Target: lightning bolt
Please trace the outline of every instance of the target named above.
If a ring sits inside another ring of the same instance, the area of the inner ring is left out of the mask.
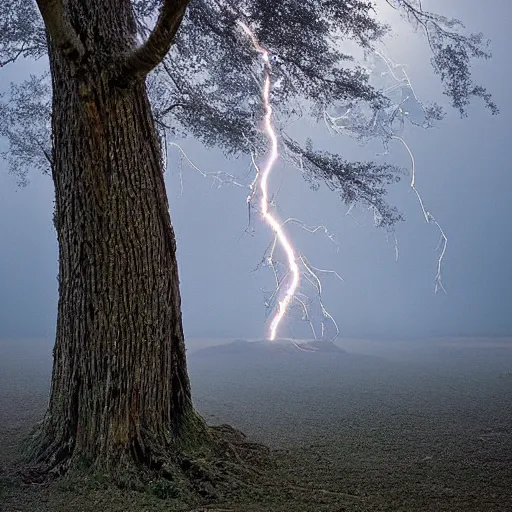
[[[397,135],[393,134],[390,138],[401,143],[408,153],[411,161],[411,178],[410,187],[414,192],[417,198],[423,215],[427,224],[433,223],[439,231],[440,235],[440,239],[438,249],[441,248],[437,264],[437,272],[434,280],[435,286],[435,293],[441,292],[447,293],[442,281],[442,268],[444,259],[447,249],[448,239],[442,227],[431,213],[427,210],[422,196],[416,186],[416,164],[414,155],[410,147],[403,138]],[[403,66],[392,62],[391,59],[380,52],[376,51],[376,55],[380,57],[385,63],[390,73],[397,83],[394,87],[402,87],[403,84],[410,89],[413,98],[420,106],[421,103],[416,95],[414,88]],[[403,75],[401,79],[395,74],[393,68],[400,68]],[[404,102],[410,98],[406,97]],[[399,109],[403,110],[400,104]],[[407,111],[403,113],[407,116]]]
[[[437,262],[437,271],[434,281],[436,294],[440,291],[446,293],[442,277],[442,270],[448,244],[448,237],[440,224],[426,207],[423,198],[416,185],[416,164],[414,154],[404,138],[396,134],[392,124],[397,118],[400,122],[403,129],[404,119],[409,116],[403,105],[412,98],[422,109],[425,114],[425,109],[416,94],[413,86],[404,66],[396,63],[382,51],[374,50],[374,55],[383,61],[388,71],[382,75],[389,74],[395,83],[383,90],[384,93],[390,93],[397,90],[408,90],[409,92],[394,108],[392,114],[380,121],[375,118],[369,126],[365,126],[360,112],[354,112],[349,106],[342,115],[334,116],[324,110],[323,117],[328,130],[331,135],[344,133],[368,136],[378,136],[384,139],[385,152],[381,154],[388,154],[388,140],[397,140],[406,150],[411,160],[411,178],[410,187],[415,193],[422,213],[426,223],[435,225],[440,233],[440,240],[437,250],[441,250]],[[395,256],[398,262],[398,241],[394,234]],[[422,125],[409,118],[410,122],[414,125]],[[402,73],[401,77],[394,71],[398,69]],[[428,126],[425,121],[422,126]],[[350,214],[352,206],[347,213]]]
[[[271,268],[275,281],[275,287],[265,300],[265,306],[272,314],[269,326],[268,337],[270,341],[275,341],[284,319],[291,310],[297,308],[302,311],[302,319],[308,323],[314,338],[334,341],[340,332],[337,324],[323,304],[321,275],[329,275],[344,281],[337,272],[315,267],[296,249],[286,231],[288,225],[293,225],[310,234],[322,233],[339,249],[338,243],[333,234],[323,225],[311,226],[294,217],[281,222],[273,212],[276,207],[275,200],[277,194],[269,194],[269,180],[276,163],[280,157],[277,131],[274,125],[274,111],[271,103],[272,81],[272,69],[269,52],[259,41],[255,33],[247,24],[237,18],[236,23],[261,59],[263,66],[263,81],[252,70],[248,71],[261,89],[261,99],[264,110],[262,129],[270,143],[266,157],[260,167],[255,150],[251,150],[251,166],[255,171],[255,176],[248,185],[237,177],[225,171],[204,172],[194,163],[179,144],[173,142],[168,145],[177,149],[183,162],[196,171],[203,177],[211,180],[212,186],[220,187],[225,184],[250,189],[246,199],[249,216],[249,224],[244,233],[251,232],[251,214],[253,209],[259,213],[268,227],[272,230],[274,236],[256,270],[263,266]],[[274,253],[282,250],[286,257],[286,262],[279,259]],[[182,165],[179,165],[180,190],[183,191]],[[334,337],[328,331],[328,327],[334,327]],[[312,318],[311,309],[315,306],[315,319]],[[242,133],[248,145],[252,145],[250,140]],[[313,289],[315,296],[310,295],[309,288]],[[235,11],[230,9],[231,14],[236,15]]]
[[[256,166],[258,170],[256,179],[259,179],[259,186],[261,193],[260,207],[262,216],[266,222],[274,232],[278,242],[284,251],[288,262],[288,269],[291,277],[283,298],[279,301],[277,311],[271,321],[268,338],[272,341],[276,339],[277,331],[282,320],[286,314],[299,286],[301,276],[296,253],[283,227],[269,209],[268,181],[275,164],[279,158],[278,143],[277,135],[272,122],[273,111],[270,99],[271,87],[271,65],[268,51],[260,44],[254,32],[243,22],[238,20],[238,24],[251,41],[255,50],[260,54],[264,64],[264,84],[262,92],[262,99],[264,106],[264,130],[270,142],[270,150],[264,165],[261,170]],[[248,201],[252,200],[250,195]]]
[[[413,152],[402,137],[394,135],[391,138],[400,142],[404,146],[408,153],[411,160],[411,179],[410,188],[415,192],[423,215],[427,223],[433,223],[438,229],[440,233],[440,239],[439,246],[441,249],[437,264],[437,273],[435,277],[435,293],[438,293],[441,289],[445,294],[447,293],[442,281],[442,267],[448,244],[448,239],[442,227],[431,213],[426,209],[424,201],[416,186],[416,181],[415,160]]]
[[[337,272],[315,267],[295,248],[285,229],[289,225],[296,225],[310,234],[321,232],[338,247],[336,240],[325,226],[309,226],[293,216],[282,223],[272,211],[275,207],[275,194],[269,194],[269,180],[276,163],[280,157],[277,131],[274,125],[274,113],[271,100],[272,84],[272,66],[269,51],[260,43],[256,34],[247,23],[237,19],[236,23],[261,59],[263,66],[263,81],[250,69],[250,74],[261,89],[261,98],[264,110],[262,129],[269,142],[267,155],[260,168],[257,154],[251,150],[251,164],[256,173],[250,185],[243,184],[236,176],[224,171],[204,172],[194,164],[179,144],[171,143],[181,154],[181,158],[204,177],[212,179],[212,186],[227,184],[250,189],[246,199],[249,215],[249,225],[244,234],[251,229],[251,210],[257,210],[275,235],[256,270],[262,266],[271,267],[275,280],[276,287],[267,297],[265,305],[272,314],[267,337],[273,342],[277,337],[279,329],[287,313],[295,307],[302,311],[302,319],[309,323],[314,339],[327,339],[327,324],[334,326],[335,334],[329,341],[334,341],[340,333],[337,323],[324,306],[322,298],[323,287],[320,275],[328,274],[344,281]],[[400,142],[407,151],[411,160],[411,188],[415,193],[426,222],[435,224],[441,233],[440,245],[441,251],[438,261],[435,288],[436,294],[440,289],[446,293],[442,280],[442,267],[447,247],[448,240],[441,226],[427,209],[416,185],[416,168],[414,156],[408,144],[397,132],[393,121],[397,119],[402,125],[409,114],[403,106],[411,96],[424,109],[417,97],[407,74],[401,65],[396,64],[382,52],[374,52],[385,64],[389,72],[381,74],[391,76],[395,83],[382,91],[387,94],[401,89],[410,91],[410,95],[395,104],[391,115],[384,112],[381,118],[375,118],[368,125],[365,121],[365,115],[355,106],[349,104],[342,115],[333,116],[324,109],[324,120],[330,134],[346,133],[366,137],[383,137],[386,154],[388,150],[387,142],[394,140]],[[283,158],[305,173],[302,157],[289,153],[285,145]],[[311,312],[311,305],[316,301],[319,308],[315,311],[321,315],[320,328],[316,328]],[[286,258],[285,264],[274,257],[277,249],[284,251]],[[396,261],[399,257],[398,240],[393,232]],[[305,286],[315,291],[316,299],[303,292]],[[355,204],[351,204],[346,214],[350,215]],[[227,8],[234,17],[238,14],[231,8]],[[251,141],[242,133],[247,143],[251,147]],[[398,68],[402,72],[403,77],[394,71]],[[183,187],[183,181],[180,166],[180,181]],[[373,210],[374,217],[378,216],[378,212]],[[300,346],[295,345],[302,350],[307,350]]]

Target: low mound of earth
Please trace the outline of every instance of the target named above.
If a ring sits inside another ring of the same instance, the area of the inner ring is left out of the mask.
[[[305,352],[310,353],[314,352],[320,355],[324,354],[337,355],[346,354],[346,351],[340,348],[332,342],[315,340],[296,340],[284,338],[272,341],[266,340],[261,340],[251,341],[239,339],[226,344],[218,345],[201,349],[194,353],[194,357],[216,356],[229,355],[254,355],[258,354],[264,356],[272,355],[277,356],[301,355]]]
[[[375,375],[388,367],[387,361],[379,357],[350,353],[329,342],[306,340],[279,339],[274,341],[262,340],[252,341],[238,340],[225,344],[204,348],[192,353],[188,357],[188,364],[195,396],[226,393],[230,395],[244,393],[266,393],[270,396],[277,394],[289,395],[303,388],[332,387],[333,379],[342,382],[349,378],[358,380],[362,376]],[[214,392],[218,387],[219,393]]]
[[[323,435],[339,424],[340,417],[348,418],[358,414],[362,407],[366,408],[386,392],[383,383],[391,383],[395,375],[401,371],[395,364],[378,357],[347,352],[332,343],[307,340],[280,339],[275,341],[260,340],[256,341],[236,340],[226,344],[201,349],[189,355],[188,364],[192,385],[193,398],[197,407],[210,423],[228,423],[238,428],[255,440],[276,448],[308,443],[319,434]],[[376,390],[369,395],[368,390]]]

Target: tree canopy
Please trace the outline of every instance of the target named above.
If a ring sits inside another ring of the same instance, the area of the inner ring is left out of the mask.
[[[320,122],[324,112],[358,107],[360,115],[352,131],[361,138],[390,138],[390,133],[372,130],[383,110],[391,110],[394,116],[407,116],[385,93],[371,84],[367,70],[352,55],[341,50],[346,42],[354,44],[369,55],[391,28],[379,19],[379,9],[388,5],[398,10],[418,29],[424,33],[432,52],[431,62],[453,107],[464,116],[472,98],[481,98],[493,114],[498,111],[489,93],[472,79],[471,66],[474,59],[489,58],[488,43],[481,34],[465,34],[463,22],[424,10],[421,0],[387,0],[377,4],[369,0],[282,0],[278,2],[266,0],[191,0],[172,49],[148,78],[148,86],[156,119],[163,135],[193,136],[207,146],[216,146],[231,155],[264,153],[267,143],[259,128],[262,107],[258,100],[260,84],[254,71],[259,59],[237,25],[239,18],[254,28],[262,45],[267,48],[272,58],[273,80],[272,98],[280,132],[280,144],[292,161],[300,160],[304,177],[313,184],[325,182],[349,204],[359,202],[375,211],[379,226],[391,227],[402,217],[395,207],[386,202],[386,186],[398,180],[400,171],[396,166],[373,162],[349,162],[341,155],[318,151],[311,143],[302,145],[287,134],[284,120],[309,115]],[[30,169],[48,170],[51,165],[50,134],[51,105],[49,75],[42,74],[15,85],[2,97],[0,135],[7,139],[9,147],[3,156],[8,160],[10,170],[23,184]],[[0,68],[22,58],[42,59],[47,51],[44,27],[35,3],[22,0],[5,0],[0,7]],[[160,0],[133,0],[132,6],[141,40],[148,37],[162,4]],[[443,118],[442,107],[433,105],[424,109],[427,122]]]

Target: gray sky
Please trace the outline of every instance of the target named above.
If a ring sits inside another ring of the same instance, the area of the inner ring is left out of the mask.
[[[510,129],[511,124],[510,81],[512,74],[508,20],[512,14],[510,1],[430,0],[425,7],[464,19],[470,31],[482,31],[492,39],[493,60],[477,64],[474,76],[493,93],[502,113],[493,118],[478,101],[470,108],[469,118],[462,120],[451,110],[446,120],[430,131],[410,130],[405,133],[417,162],[417,185],[428,208],[440,222],[449,239],[443,273],[448,295],[434,294],[434,277],[436,272],[438,231],[425,223],[414,194],[409,191],[407,178],[390,192],[390,197],[408,218],[397,229],[400,253],[399,262],[395,262],[394,245],[386,241],[385,232],[373,228],[370,218],[362,225],[345,215],[346,207],[325,187],[312,192],[295,169],[280,166],[271,184],[280,190],[278,201],[280,217],[299,217],[309,225],[325,224],[339,241],[339,250],[322,235],[308,235],[296,229],[291,233],[314,266],[336,270],[344,279],[343,283],[326,275],[324,303],[339,325],[342,337],[405,338],[440,336],[506,336],[512,334],[512,271],[509,263],[512,243],[510,191],[512,187]],[[268,229],[257,223],[255,236],[241,236],[247,226],[246,191],[232,187],[212,188],[211,183],[183,164],[183,195],[180,191],[177,153],[171,149],[167,179],[172,218],[177,234],[185,329],[189,337],[262,337],[266,329],[262,287],[269,288],[272,281],[268,268],[254,272],[270,239]],[[52,223],[53,191],[50,178],[32,173],[30,186],[18,190],[14,179],[0,162],[0,338],[53,336],[57,296],[57,245]],[[443,100],[440,87],[429,66],[429,54],[425,39],[398,24],[396,38],[389,44],[395,60],[408,64],[408,73],[421,100]],[[226,161],[218,152],[205,150],[190,140],[183,145],[192,159],[206,171],[226,170],[243,176],[248,161]],[[356,148],[344,138],[328,138],[327,131],[309,126],[319,144],[344,154],[374,158],[378,147]],[[409,161],[402,147],[392,146],[392,160],[407,167]],[[297,324],[284,326],[283,335],[304,333]],[[2,70],[3,75],[13,79],[16,71]]]

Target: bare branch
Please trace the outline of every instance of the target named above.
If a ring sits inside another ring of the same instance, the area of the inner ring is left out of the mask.
[[[156,25],[145,43],[127,56],[121,67],[120,78],[122,82],[135,76],[145,76],[161,63],[169,51],[173,43],[174,39],[185,13],[190,0],[164,0],[160,12]]]
[[[158,112],[158,115],[163,118],[173,110],[178,107],[185,108],[189,107],[188,106],[187,104],[182,102],[183,103],[176,103],[171,105],[163,110]]]
[[[3,67],[8,64],[15,62],[23,53],[25,49],[23,46],[21,49],[17,50],[17,52],[13,55],[4,61],[0,61],[0,68]]]
[[[14,53],[4,60],[0,60],[0,68],[17,61],[19,57],[25,57],[28,55],[30,55],[38,50],[38,47],[35,46],[31,47],[27,47],[24,45],[20,48],[14,50]]]
[[[65,13],[62,0],[37,0],[37,4],[42,16],[51,39],[58,48],[73,61],[78,61],[85,55],[85,48]]]

